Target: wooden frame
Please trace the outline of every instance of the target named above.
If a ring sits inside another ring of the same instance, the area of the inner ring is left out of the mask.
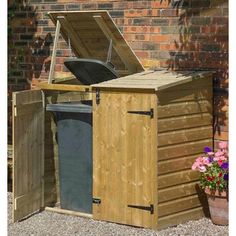
[[[65,91],[69,91],[86,92],[90,92],[92,91],[90,86],[80,85],[75,85],[59,84],[51,84],[43,83],[39,83],[38,86],[39,89],[46,90],[52,90]]]

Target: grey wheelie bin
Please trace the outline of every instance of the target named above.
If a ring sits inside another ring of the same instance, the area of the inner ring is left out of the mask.
[[[59,103],[57,104],[48,104],[46,110],[53,112],[56,116],[59,159],[59,168],[60,200],[61,208],[86,213],[92,213],[92,106],[79,103]]]

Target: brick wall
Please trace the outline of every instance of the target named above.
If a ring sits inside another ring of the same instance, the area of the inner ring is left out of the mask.
[[[141,1],[106,1],[102,0],[98,1],[91,0],[87,1],[81,0],[30,0],[28,5],[22,3],[17,7],[15,17],[10,22],[12,30],[12,36],[9,45],[12,45],[9,50],[9,64],[10,70],[8,83],[9,87],[9,99],[12,91],[26,89],[30,87],[34,87],[37,83],[47,78],[50,64],[50,58],[55,28],[51,21],[48,19],[47,12],[58,10],[84,10],[107,9],[118,26],[120,30],[145,67],[166,67],[172,69],[198,69],[215,70],[215,87],[220,88],[228,88],[228,0],[183,0],[179,1],[173,0]],[[228,105],[227,92],[221,89],[217,89],[214,96],[215,108],[215,116],[214,127],[216,140],[221,139],[225,140],[228,139]],[[61,37],[59,44],[59,49],[57,55],[56,71],[67,71],[62,63],[65,57],[69,55],[68,47]]]

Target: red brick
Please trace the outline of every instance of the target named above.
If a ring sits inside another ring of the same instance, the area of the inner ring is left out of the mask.
[[[124,27],[124,32],[127,33],[160,33],[160,29],[159,27],[145,26],[128,26]]]
[[[179,14],[179,13],[178,9],[162,9],[164,10],[160,10],[160,16],[163,17],[172,17],[180,15]]]
[[[168,35],[152,35],[151,37],[151,41],[158,42],[169,42],[170,40],[170,36]]]
[[[170,5],[170,1],[169,0],[165,0],[161,1],[159,0],[157,1],[152,1],[151,3],[151,7],[154,8],[168,8]]]
[[[201,27],[201,33],[216,33],[217,31],[217,26],[216,25],[213,25],[209,26],[205,26]]]
[[[124,18],[125,17],[135,17],[133,18],[138,17],[154,16],[158,16],[159,15],[159,11],[156,9],[152,10],[148,9],[134,9],[130,10],[125,10]]]
[[[178,45],[176,44],[160,44],[160,50],[174,50],[178,49]]]

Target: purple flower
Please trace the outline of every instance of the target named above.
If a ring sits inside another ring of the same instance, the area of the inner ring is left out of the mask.
[[[211,156],[208,157],[209,162],[212,162],[213,161],[213,157]]]
[[[223,163],[221,166],[222,169],[228,169],[228,163],[226,162],[227,163]]]
[[[228,181],[228,173],[224,174],[224,178],[223,176],[224,180]]]
[[[212,152],[212,149],[211,148],[206,146],[204,149],[204,151],[205,153]]]

